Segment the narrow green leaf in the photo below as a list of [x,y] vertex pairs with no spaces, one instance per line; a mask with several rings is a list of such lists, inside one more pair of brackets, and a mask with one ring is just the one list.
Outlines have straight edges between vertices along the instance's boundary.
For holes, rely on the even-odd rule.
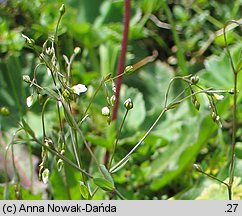
[[55,100],[58,100],[59,99],[59,95],[53,90],[47,87],[43,87],[42,92],[44,94],[46,94],[51,98]]
[[107,181],[111,182],[114,187],[114,182],[112,177],[110,173],[105,166],[106,165],[100,165],[100,169],[104,177]]
[[70,126],[74,128],[73,124],[68,112],[64,109],[64,113],[65,119]]
[[112,183],[105,179],[101,178],[96,178],[93,180],[96,185],[105,191],[109,191],[110,192],[114,190],[115,189]]
[[35,137],[35,133],[34,132],[26,122],[26,121],[22,118],[23,129],[30,135],[34,138]]
[[242,67],[242,60],[241,58],[236,67],[236,72],[239,73],[241,71]]
[[177,107],[181,102],[177,101],[179,102],[175,102],[171,104],[167,107],[167,110],[173,109]]
[[90,198],[90,194],[88,189],[84,183],[85,182],[80,181],[80,190],[82,197],[86,200],[88,200]]
[[105,82],[110,79],[111,75],[112,74],[108,74],[104,79],[104,83]]

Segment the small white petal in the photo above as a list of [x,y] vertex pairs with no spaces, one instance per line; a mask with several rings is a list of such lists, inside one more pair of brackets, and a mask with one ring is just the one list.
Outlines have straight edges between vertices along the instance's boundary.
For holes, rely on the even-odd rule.
[[31,95],[28,97],[27,97],[26,101],[27,107],[31,107],[33,103],[33,96]]
[[78,84],[76,85],[71,88],[75,94],[80,95],[80,93],[83,93],[87,91],[87,87],[84,85],[82,84]]
[[47,69],[47,72],[48,76],[51,76],[51,71],[48,67]]
[[75,47],[74,52],[76,54],[78,54],[81,50],[81,48],[79,47]]
[[215,99],[218,100],[223,100],[224,98],[224,96],[223,95],[215,94],[214,95]]
[[58,107],[61,108],[62,106],[62,102],[60,101],[58,101]]
[[102,108],[102,115],[107,116],[111,115],[110,114],[110,109],[106,106]]

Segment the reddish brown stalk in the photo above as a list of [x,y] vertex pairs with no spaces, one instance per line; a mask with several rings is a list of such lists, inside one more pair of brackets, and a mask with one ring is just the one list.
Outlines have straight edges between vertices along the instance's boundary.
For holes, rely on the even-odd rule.
[[[130,13],[130,0],[125,0],[124,7],[124,15],[123,24],[124,28],[123,31],[123,35],[121,47],[121,52],[119,58],[117,70],[117,76],[122,74],[124,70],[125,64],[125,59],[127,50],[128,40],[129,27]],[[113,121],[117,119],[119,103],[120,92],[122,81],[122,76],[119,76],[116,81],[116,93],[115,95],[116,99],[114,107],[113,106],[112,121]],[[109,159],[109,151],[106,151],[106,153],[104,159],[104,164],[107,164]]]
[[[119,58],[117,72],[117,76],[123,73],[125,65],[125,60],[128,42],[129,25],[130,15],[130,0],[125,0],[124,7],[124,26],[122,42],[121,48],[121,52]],[[120,90],[122,82],[122,76],[121,76],[117,78],[116,83],[116,101],[113,109],[112,120],[116,120],[117,118],[119,103]]]

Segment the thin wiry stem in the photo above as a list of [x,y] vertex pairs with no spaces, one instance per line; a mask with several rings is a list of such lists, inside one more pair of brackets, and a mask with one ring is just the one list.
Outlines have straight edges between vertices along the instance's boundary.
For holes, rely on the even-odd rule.
[[132,148],[130,152],[122,159],[114,166],[110,169],[111,173],[113,171],[128,159],[131,154],[137,149],[150,133],[152,130],[156,125],[161,118],[167,110],[168,109],[163,109],[155,121],[149,129],[136,145]]
[[109,164],[109,168],[111,167],[112,163],[116,150],[120,136],[124,123],[128,114],[129,110],[127,109],[124,116],[118,132],[116,140],[114,144],[113,151]]
[[232,190],[234,179],[235,160],[235,151],[236,141],[237,123],[237,82],[238,72],[240,71],[236,71],[233,61],[232,56],[228,47],[227,39],[226,34],[226,28],[228,23],[236,23],[239,27],[240,25],[237,21],[231,20],[233,21],[229,21],[224,27],[224,38],[226,50],[229,57],[230,62],[232,69],[234,77],[233,80],[234,89],[233,102],[233,116],[232,131],[231,150],[230,160],[229,177],[229,184],[228,188],[229,200],[232,200]]

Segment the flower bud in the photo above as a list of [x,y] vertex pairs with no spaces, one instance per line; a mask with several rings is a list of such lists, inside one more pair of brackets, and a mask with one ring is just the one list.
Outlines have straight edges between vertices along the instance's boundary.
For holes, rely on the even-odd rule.
[[132,98],[128,98],[124,103],[124,107],[128,110],[132,109],[133,107],[133,103],[131,99]]
[[128,74],[133,72],[134,70],[133,66],[126,66],[125,70],[124,71],[125,74]]
[[102,113],[102,115],[106,116],[110,116],[110,109],[106,106],[104,107],[103,107],[101,111]]
[[196,100],[194,103],[195,108],[199,111],[200,107],[200,105],[199,101]]
[[62,4],[59,10],[59,11],[62,16],[65,12],[65,6],[66,5]]
[[116,87],[114,82],[112,80],[112,90],[115,94],[116,92]]
[[52,147],[53,145],[53,141],[49,138],[46,137],[44,140],[44,144],[49,147]]
[[81,50],[81,48],[79,47],[75,47],[74,52],[76,54],[78,54]]
[[33,95],[29,95],[31,96],[27,97],[26,101],[27,107],[31,107],[33,103]]
[[30,75],[23,75],[22,78],[24,82],[29,83],[31,82],[31,80],[29,76]]
[[193,164],[193,167],[197,170],[195,171],[202,172],[202,170],[201,166],[197,164]]
[[8,116],[10,113],[9,109],[6,107],[1,107],[0,109],[0,113],[5,116]]
[[65,99],[69,99],[70,97],[70,91],[69,91],[66,89],[65,89],[62,94]]
[[217,116],[215,112],[212,112],[212,120],[215,122],[217,118]]
[[111,121],[110,115],[109,117],[108,115],[107,120],[108,125],[110,125]]
[[234,94],[234,89],[233,88],[229,90],[229,94]]
[[110,99],[110,102],[111,106],[114,106],[116,100],[116,96],[114,95],[112,95]]
[[190,81],[193,82],[191,83],[195,85],[196,84],[199,82],[199,76],[195,75],[196,76],[192,76],[190,79]]

